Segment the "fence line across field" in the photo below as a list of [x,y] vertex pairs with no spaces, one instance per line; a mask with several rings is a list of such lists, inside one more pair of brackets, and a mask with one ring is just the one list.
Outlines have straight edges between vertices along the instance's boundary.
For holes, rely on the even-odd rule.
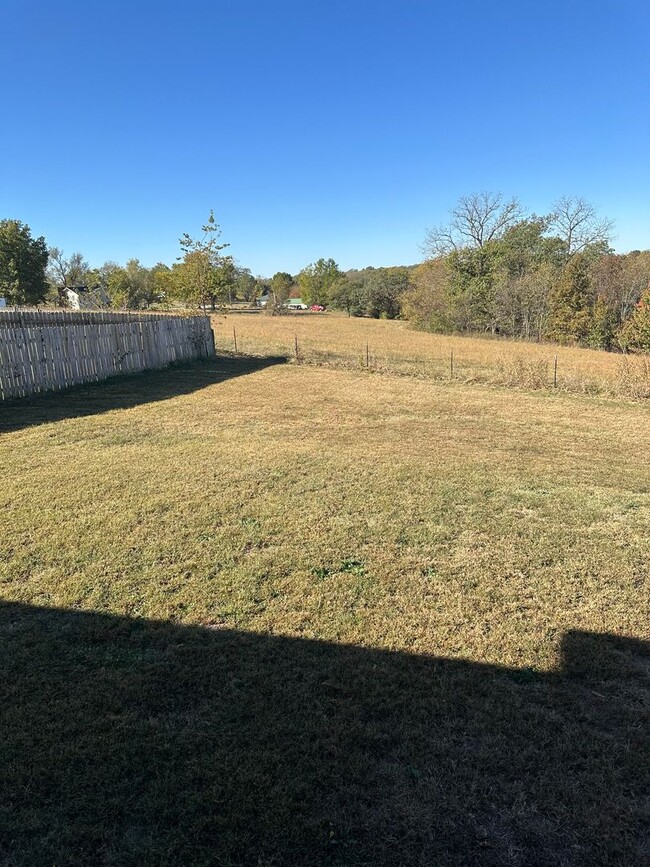
[[16,311],[0,310],[0,399],[8,399],[105,379],[111,376],[165,367],[174,362],[215,356],[214,339],[209,319],[206,315],[178,316],[164,314],[51,311]]

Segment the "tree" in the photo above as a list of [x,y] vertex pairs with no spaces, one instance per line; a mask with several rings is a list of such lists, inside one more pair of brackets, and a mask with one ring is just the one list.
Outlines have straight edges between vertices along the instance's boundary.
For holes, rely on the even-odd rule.
[[344,277],[334,286],[330,295],[330,303],[339,309],[345,310],[349,316],[361,317],[366,314],[368,303],[367,280],[367,271],[372,273],[374,269],[370,268],[363,271],[352,270],[346,273]]
[[276,272],[270,281],[271,296],[267,302],[265,310],[272,314],[279,312],[289,296],[291,290],[294,285],[293,277],[287,272]]
[[63,307],[68,304],[67,289],[88,285],[89,278],[92,272],[88,263],[79,252],[73,253],[69,258],[65,258],[63,251],[56,247],[50,247],[49,252],[49,264],[47,275],[49,281],[56,294],[58,304]]
[[462,197],[450,212],[451,219],[449,224],[428,230],[422,249],[428,257],[440,256],[466,247],[479,248],[502,237],[506,230],[518,222],[522,215],[522,207],[516,198],[505,200],[501,193],[482,192]]
[[427,261],[416,268],[411,277],[411,285],[402,298],[402,313],[420,329],[435,331],[452,331],[455,324],[452,319],[449,290],[450,280],[448,261],[446,257],[439,257]]
[[401,313],[401,298],[410,285],[408,272],[406,268],[381,268],[373,271],[366,282],[367,304],[367,313],[374,318],[385,318],[394,319],[399,317]]
[[548,218],[533,215],[518,222],[506,230],[498,241],[491,244],[495,257],[495,269],[493,277],[495,285],[496,326],[499,333],[541,339],[545,329],[549,292],[557,279],[564,262],[562,242],[557,238],[547,236]]
[[558,270],[552,263],[544,262],[520,272],[512,273],[506,268],[500,269],[495,278],[495,300],[497,312],[497,326],[500,333],[530,339],[541,340],[546,331],[550,293],[558,278]]
[[587,339],[590,331],[592,310],[594,300],[589,271],[588,262],[582,254],[576,254],[568,263],[550,294],[549,305],[548,336],[560,342],[575,341],[583,341]]
[[181,257],[183,267],[180,282],[185,294],[185,298],[188,303],[204,307],[209,303],[214,310],[217,300],[234,282],[235,276],[233,258],[221,256],[221,251],[230,245],[217,242],[222,233],[220,227],[216,222],[212,209],[207,222],[202,228],[203,235],[199,238],[193,238],[186,232],[179,240],[183,253]]
[[494,241],[488,245],[472,248],[468,247],[453,251],[448,257],[450,282],[449,287],[457,327],[464,331],[490,331],[495,334],[498,326],[497,285],[497,276],[499,264],[499,250]]
[[4,297],[9,304],[20,305],[39,304],[45,300],[48,289],[46,274],[48,259],[47,246],[44,237],[32,238],[30,227],[16,220],[6,219],[0,222],[0,296]]
[[593,263],[591,271],[594,288],[598,295],[603,297],[614,314],[617,326],[621,326],[631,314],[650,281],[650,252],[637,252],[624,255],[604,255]]
[[172,269],[164,263],[158,263],[150,269],[150,291],[155,303],[160,304],[167,305],[174,299],[174,286]]
[[238,266],[235,267],[235,275],[234,290],[237,296],[243,300],[250,303],[254,301],[258,293],[258,281],[251,273],[249,269]]
[[138,259],[130,259],[124,267],[111,267],[107,274],[105,290],[110,298],[112,306],[125,309],[141,309],[146,308],[161,301],[161,296],[153,272],[141,265]]
[[554,204],[552,213],[549,218],[549,229],[555,232],[562,241],[566,260],[590,247],[595,245],[600,254],[608,252],[614,224],[611,220],[599,217],[596,208],[581,197],[569,196],[563,196]]
[[615,312],[607,302],[607,299],[601,295],[597,295],[591,311],[591,318],[587,338],[587,342],[590,347],[597,349],[610,350],[614,342],[614,338],[616,327],[616,317]]
[[305,267],[298,276],[298,281],[304,303],[319,304],[325,306],[331,303],[336,294],[336,287],[344,276],[335,261],[330,258],[326,260],[322,258],[315,263]]
[[646,352],[650,352],[650,283],[630,316],[619,333],[619,343],[624,350],[634,350]]

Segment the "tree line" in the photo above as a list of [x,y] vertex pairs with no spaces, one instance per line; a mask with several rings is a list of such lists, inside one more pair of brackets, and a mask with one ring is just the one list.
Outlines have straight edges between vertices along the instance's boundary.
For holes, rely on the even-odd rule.
[[617,255],[611,246],[613,224],[581,197],[561,197],[548,215],[527,214],[516,199],[485,192],[463,197],[450,212],[450,221],[427,232],[423,248],[425,259],[421,265],[342,271],[332,258],[321,258],[294,275],[282,270],[269,278],[254,276],[231,256],[212,212],[197,238],[184,233],[180,240],[180,257],[170,266],[160,262],[149,269],[133,258],[123,266],[111,261],[93,269],[79,252],[66,257],[60,249],[47,246],[44,238],[32,238],[29,227],[16,220],[0,220],[0,294],[10,304],[68,303],[68,290],[81,288],[95,295],[98,303],[121,309],[173,306],[217,308],[238,302],[263,303],[267,314],[282,315],[290,298],[300,298],[304,304],[338,308],[353,316],[409,319],[417,328],[454,333],[484,333],[524,339],[578,343],[596,348],[650,351],[650,250]]
[[220,242],[221,230],[212,212],[197,239],[185,233],[180,239],[181,256],[170,266],[161,262],[147,268],[136,257],[121,265],[110,260],[97,268],[91,267],[81,252],[75,252],[68,256],[58,247],[48,247],[44,237],[32,238],[30,227],[17,220],[0,220],[0,297],[4,297],[7,304],[18,306],[48,304],[65,307],[70,305],[70,291],[89,295],[97,305],[119,309],[142,309],[167,306],[212,307],[238,299],[253,302],[263,287],[258,279],[253,277],[250,270],[237,264],[233,257],[224,252],[229,245]]
[[562,197],[548,215],[526,214],[516,199],[505,200],[500,194],[482,193],[462,198],[451,212],[449,223],[428,231],[424,246],[426,260],[412,274],[412,286],[402,297],[402,314],[423,329],[469,333],[484,332],[518,338],[581,344],[603,349],[650,349],[650,251],[637,251],[617,256],[611,247],[612,221],[599,216],[595,208],[580,197]]
[[305,303],[345,309],[352,315],[399,316],[400,310],[398,298],[407,286],[406,268],[368,269],[343,273],[333,259],[321,259],[308,265],[297,274],[278,272],[270,278],[254,277],[249,269],[240,265],[228,251],[229,245],[221,241],[221,229],[212,212],[196,238],[185,232],[179,240],[181,256],[170,266],[161,262],[146,268],[136,257],[121,265],[111,260],[93,269],[80,251],[67,255],[57,246],[48,247],[44,237],[32,237],[30,227],[17,220],[0,220],[0,295],[9,305],[26,306],[50,304],[66,308],[70,303],[70,292],[87,293],[96,305],[122,309],[141,309],[170,306],[200,307],[216,309],[238,302],[252,303],[262,301],[269,314],[284,314],[288,298],[299,296]]

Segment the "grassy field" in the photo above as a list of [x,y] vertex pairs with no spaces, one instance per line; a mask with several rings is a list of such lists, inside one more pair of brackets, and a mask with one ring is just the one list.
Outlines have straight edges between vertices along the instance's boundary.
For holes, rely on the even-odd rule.
[[[333,351],[361,356],[365,335],[376,358],[396,359],[403,375],[451,341],[407,332],[399,323],[349,323],[342,318],[242,317],[216,323],[220,346],[235,323],[245,352],[276,353],[297,334],[305,352],[321,353],[323,365],[278,363],[277,358],[228,358],[0,406],[2,535],[0,541],[0,864],[7,865],[480,865],[639,865],[647,863],[650,576],[650,408],[645,401],[498,387],[409,375],[393,376],[327,362]],[[583,357],[603,362],[596,375],[605,381],[620,359],[565,349],[559,354],[578,376],[595,375]],[[509,351],[504,343],[457,340],[459,367]],[[510,352],[552,352],[551,348],[518,346]]]
[[451,336],[413,331],[406,322],[350,318],[341,313],[293,314],[274,317],[257,314],[213,316],[213,326],[219,345],[229,350],[234,350],[234,328],[239,352],[263,354],[274,352],[294,357],[296,337],[300,356],[305,362],[350,368],[369,367],[376,371],[444,381],[451,378],[451,356],[453,351],[453,378],[463,382],[510,386],[532,389],[554,389],[554,368],[557,355],[557,389],[566,392],[638,398],[650,398],[650,358],[580,348],[478,337]]

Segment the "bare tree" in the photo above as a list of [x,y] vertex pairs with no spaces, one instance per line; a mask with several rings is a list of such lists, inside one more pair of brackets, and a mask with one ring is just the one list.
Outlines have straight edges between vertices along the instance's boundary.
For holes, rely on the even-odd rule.
[[462,197],[450,212],[451,220],[449,224],[428,230],[422,249],[427,256],[434,257],[465,247],[479,248],[490,242],[499,238],[512,226],[522,218],[523,213],[520,203],[514,198],[505,201],[501,193],[482,192]]
[[48,277],[51,284],[57,291],[59,305],[64,307],[67,303],[67,290],[83,284],[91,268],[80,253],[73,253],[69,258],[65,258],[63,251],[56,247],[51,247],[49,251],[48,268]]
[[549,219],[549,229],[560,237],[564,243],[567,259],[594,244],[609,244],[612,238],[613,221],[599,216],[595,207],[581,197],[569,196],[563,196],[554,204],[552,213]]

